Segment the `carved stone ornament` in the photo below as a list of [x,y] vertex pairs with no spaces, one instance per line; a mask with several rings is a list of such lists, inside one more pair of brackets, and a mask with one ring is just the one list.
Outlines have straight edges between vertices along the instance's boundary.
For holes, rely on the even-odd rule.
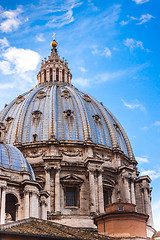
[[64,116],[68,118],[68,117],[72,118],[74,114],[74,111],[70,109],[68,109],[64,111]]
[[64,90],[63,92],[62,90],[61,97],[63,97],[67,99],[71,97],[71,96],[68,90]]
[[10,124],[13,120],[15,118],[11,117],[8,117],[5,119],[6,123],[6,124]]
[[93,157],[97,159],[101,159],[107,161],[112,162],[111,158],[108,157],[103,155],[102,153],[102,155],[96,152],[93,152]]
[[38,150],[37,149],[33,150],[24,152],[24,157],[35,158],[42,156],[45,156],[47,152],[44,150]]
[[92,115],[93,119],[96,121],[94,122],[100,123],[101,119],[101,116],[97,114],[93,114],[95,115]]
[[81,157],[82,155],[82,151],[80,150],[74,150],[70,149],[66,150],[61,149],[60,151],[59,149],[59,153],[65,155],[66,156],[73,157],[80,156]]
[[37,95],[38,100],[39,99],[44,99],[42,98],[46,97],[46,92],[41,90],[40,90]]
[[20,95],[17,97],[16,104],[18,104],[24,101],[26,99],[21,95]]
[[84,94],[83,99],[87,102],[91,102],[91,98],[86,94]]
[[33,120],[37,120],[40,119],[40,118],[42,114],[42,112],[38,110],[36,110],[32,112],[32,114]]

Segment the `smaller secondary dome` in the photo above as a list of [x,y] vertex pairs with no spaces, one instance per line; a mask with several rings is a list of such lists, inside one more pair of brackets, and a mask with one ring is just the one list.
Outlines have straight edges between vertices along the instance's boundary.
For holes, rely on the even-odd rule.
[[34,180],[35,180],[35,176],[33,170],[31,166],[20,151],[20,150],[13,146],[9,144],[6,144],[0,143],[0,166],[4,168],[14,170],[21,171],[25,171],[31,174],[31,179]]
[[54,48],[56,48],[58,44],[56,41],[57,40],[53,40],[51,43],[51,46]]

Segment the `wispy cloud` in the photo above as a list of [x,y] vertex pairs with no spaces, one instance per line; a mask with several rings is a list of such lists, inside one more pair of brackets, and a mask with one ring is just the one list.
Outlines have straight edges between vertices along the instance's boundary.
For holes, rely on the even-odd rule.
[[144,163],[148,163],[149,161],[147,156],[144,156],[140,157],[136,157],[137,162],[140,164]]
[[144,104],[141,104],[137,99],[133,102],[135,103],[128,103],[123,99],[121,99],[121,100],[126,108],[133,110],[138,109],[144,112],[145,110],[146,112],[146,108],[142,105]]
[[153,180],[158,179],[156,178],[160,178],[160,169],[156,171],[154,170],[145,170],[141,172],[142,177],[143,175],[147,175]]
[[141,15],[141,17],[139,19],[140,22],[136,24],[142,25],[141,24],[148,22],[150,19],[154,18],[152,15],[148,14],[143,14],[145,15]]
[[93,47],[92,45],[92,51],[91,51],[93,55],[98,55],[106,57],[111,57],[112,53],[111,50],[107,47],[106,47],[102,50],[98,49],[98,46],[94,45]]
[[124,45],[130,49],[131,50],[138,48],[140,48],[140,49],[145,51],[148,52],[149,52],[149,50],[144,48],[143,43],[142,41],[138,41],[134,39],[126,38],[128,39],[124,40]]
[[44,36],[41,32],[40,34],[36,35],[36,40],[39,42],[44,42],[45,40]]
[[148,126],[145,126],[140,128],[142,131],[146,131],[150,128]]
[[85,72],[87,72],[86,68],[81,66],[80,65],[79,70],[84,73]]
[[160,126],[160,121],[156,121],[151,125],[158,127]]
[[[133,76],[134,76],[140,71],[148,66],[148,64],[143,64],[135,67],[119,70],[111,72],[106,72],[100,73],[90,78],[87,78],[85,79],[81,77],[77,78],[73,78],[73,83],[83,87],[86,87],[93,86],[93,82],[95,84],[99,84],[105,82],[114,81],[118,81],[122,79],[126,76],[132,77]],[[138,108],[139,108],[143,111],[145,111],[145,107],[136,100],[137,109]]]
[[2,38],[4,39],[0,39],[0,48],[2,49],[8,47],[9,47],[9,43],[6,37]]
[[129,19],[125,21],[123,20],[119,23],[121,24],[119,25],[124,26],[128,24],[133,21],[136,22],[137,25],[140,25],[145,23],[149,21],[153,18],[156,18],[150,14],[146,13],[148,14],[144,14],[139,17],[139,18],[131,16],[127,16]]
[[151,1],[149,0],[131,0],[137,3],[135,4],[141,4]]
[[2,18],[0,25],[0,30],[5,33],[7,33],[17,30],[20,24],[22,24],[21,17],[20,19],[20,15],[22,12],[22,8],[19,7],[15,10],[10,10],[6,11],[2,10],[1,15],[1,20]]

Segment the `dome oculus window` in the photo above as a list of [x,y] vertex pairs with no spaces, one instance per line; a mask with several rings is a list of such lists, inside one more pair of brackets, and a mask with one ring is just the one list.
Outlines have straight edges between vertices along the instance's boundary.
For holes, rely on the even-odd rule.
[[40,119],[40,118],[42,114],[42,112],[38,110],[36,110],[32,112],[32,114],[33,120],[37,120]]
[[87,102],[91,102],[91,101],[90,97],[86,94],[84,94],[83,99]]
[[100,123],[101,121],[101,116],[97,114],[96,114],[92,115],[92,116],[95,121],[95,122]]
[[64,90],[61,94],[61,97],[67,98],[67,99],[71,97],[71,96],[68,90]]
[[69,109],[68,109],[64,111],[64,115],[65,117],[69,117],[72,118],[74,114],[74,111],[73,111]]

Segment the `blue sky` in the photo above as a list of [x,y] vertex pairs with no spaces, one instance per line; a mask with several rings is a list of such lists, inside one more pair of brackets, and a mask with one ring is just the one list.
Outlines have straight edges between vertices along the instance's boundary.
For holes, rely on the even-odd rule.
[[0,107],[1,109],[14,98],[20,94],[30,89],[36,85],[36,75],[39,70],[41,60],[50,54],[50,43],[52,39],[53,32],[56,32],[56,39],[58,43],[58,51],[61,57],[65,57],[68,61],[73,77],[72,82],[75,86],[93,96],[103,103],[118,119],[124,128],[131,142],[134,153],[138,162],[138,167],[141,174],[148,174],[152,179],[152,201],[155,227],[160,231],[160,224],[159,220],[160,212],[160,98],[160,72],[159,49],[160,36],[159,31],[160,27],[159,14],[159,0],[83,0],[68,0],[64,1],[56,0],[47,1],[43,0],[24,0],[22,6],[22,1],[18,0],[13,1],[7,0],[0,0],[0,92],[1,96]]

